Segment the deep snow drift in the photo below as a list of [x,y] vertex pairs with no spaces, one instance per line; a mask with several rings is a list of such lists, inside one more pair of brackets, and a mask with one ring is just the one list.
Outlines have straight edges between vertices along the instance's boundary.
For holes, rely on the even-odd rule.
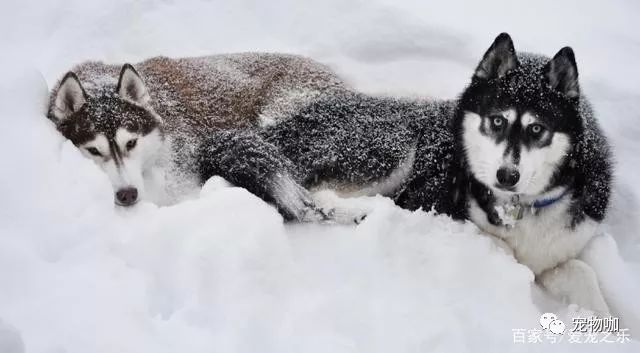
[[[126,212],[113,208],[111,187],[105,175],[60,136],[42,115],[46,90],[73,64],[90,58],[114,62],[137,61],[153,55],[184,56],[243,51],[280,51],[309,55],[332,66],[354,86],[368,93],[452,98],[462,90],[476,64],[497,33],[509,31],[518,49],[552,55],[564,45],[572,45],[576,52],[583,90],[590,98],[615,150],[617,183],[614,204],[607,226],[619,243],[628,265],[640,276],[639,203],[640,129],[639,36],[635,22],[640,4],[624,1],[559,3],[548,0],[528,4],[448,1],[437,6],[419,1],[327,1],[310,4],[284,0],[264,2],[82,1],[24,1],[0,4],[0,75],[0,149],[2,157],[0,184],[0,353],[222,352],[448,352],[559,350],[640,351],[638,343],[568,344],[513,344],[512,328],[535,329],[543,307],[564,316],[574,308],[551,302],[532,287],[533,275],[481,235],[472,224],[455,223],[443,216],[401,210],[385,198],[365,198],[347,201],[350,205],[373,210],[360,226],[284,225],[276,211],[249,193],[213,178],[197,199],[162,209],[147,203]],[[640,293],[626,293],[637,301]]]

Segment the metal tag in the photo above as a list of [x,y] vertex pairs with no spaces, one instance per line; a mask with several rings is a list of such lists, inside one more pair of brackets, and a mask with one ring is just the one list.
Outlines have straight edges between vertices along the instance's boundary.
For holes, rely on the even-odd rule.
[[518,195],[513,195],[511,199],[511,207],[509,207],[509,216],[516,220],[521,220],[523,217],[524,211],[524,207],[520,204],[519,197]]
[[518,204],[514,204],[509,213],[512,218],[516,220],[520,220],[523,218],[524,208],[522,205]]

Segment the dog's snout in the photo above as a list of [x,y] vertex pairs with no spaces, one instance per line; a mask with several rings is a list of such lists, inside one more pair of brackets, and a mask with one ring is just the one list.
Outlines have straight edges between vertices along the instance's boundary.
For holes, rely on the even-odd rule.
[[129,187],[118,190],[115,195],[116,201],[119,205],[126,206],[130,206],[136,203],[138,199],[138,190],[134,187]]
[[510,167],[500,167],[497,172],[497,179],[500,186],[509,187],[513,187],[519,181],[520,175],[517,169]]

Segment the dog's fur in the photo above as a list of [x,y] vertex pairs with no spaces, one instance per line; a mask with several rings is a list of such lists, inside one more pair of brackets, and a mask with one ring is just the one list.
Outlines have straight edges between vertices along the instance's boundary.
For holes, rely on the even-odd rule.
[[[286,218],[301,220],[307,219],[308,189],[330,187],[344,194],[382,194],[393,198],[399,206],[409,209],[432,209],[459,219],[469,219],[513,252],[515,257],[534,272],[538,281],[552,293],[603,315],[611,313],[594,270],[580,255],[594,243],[608,206],[612,171],[609,148],[585,97],[580,94],[577,67],[572,48],[563,48],[552,59],[532,54],[516,54],[511,38],[501,33],[486,53],[475,71],[471,83],[456,101],[415,101],[374,97],[347,91],[331,95],[311,104],[291,118],[262,129],[227,130],[213,134],[200,151],[202,177],[218,174],[274,204]],[[515,218],[510,209],[520,210]]]
[[116,203],[128,206],[143,198],[162,204],[172,203],[180,199],[185,191],[205,181],[199,179],[197,162],[194,153],[199,149],[198,145],[213,131],[270,124],[295,112],[297,108],[322,95],[344,90],[344,83],[325,66],[306,58],[291,55],[246,53],[194,58],[173,59],[162,57],[153,58],[132,66],[127,64],[122,67],[95,62],[88,62],[78,65],[65,75],[51,94],[48,118],[54,122],[61,133],[78,147],[84,155],[96,162],[109,176],[114,188]]

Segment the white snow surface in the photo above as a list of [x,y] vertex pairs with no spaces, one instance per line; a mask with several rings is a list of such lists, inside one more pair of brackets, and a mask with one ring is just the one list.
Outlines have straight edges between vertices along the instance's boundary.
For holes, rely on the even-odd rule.
[[[249,193],[213,177],[197,199],[162,208],[146,203],[125,212],[114,207],[108,178],[58,134],[43,114],[47,91],[71,65],[91,58],[115,63],[134,62],[159,54],[175,57],[246,51],[273,51],[305,54],[330,65],[360,91],[378,94],[450,98],[461,92],[478,60],[500,31],[511,33],[517,49],[552,55],[567,44],[576,51],[583,92],[588,95],[615,149],[617,185],[607,229],[616,238],[627,265],[640,278],[640,184],[637,179],[640,168],[640,33],[637,26],[640,3],[631,1],[449,1],[439,2],[382,0],[268,1],[77,0],[55,1],[8,1],[0,4],[0,164],[0,353],[329,352],[452,352],[571,351],[640,352],[638,341],[625,344],[513,344],[512,328],[536,329],[540,313],[553,309],[561,317],[571,311],[570,305],[552,302],[533,285],[533,273],[506,254],[472,224],[457,223],[444,216],[403,210],[381,197],[350,199],[347,204],[373,211],[360,226],[284,225],[276,210]],[[640,293],[625,293],[637,303]]]

